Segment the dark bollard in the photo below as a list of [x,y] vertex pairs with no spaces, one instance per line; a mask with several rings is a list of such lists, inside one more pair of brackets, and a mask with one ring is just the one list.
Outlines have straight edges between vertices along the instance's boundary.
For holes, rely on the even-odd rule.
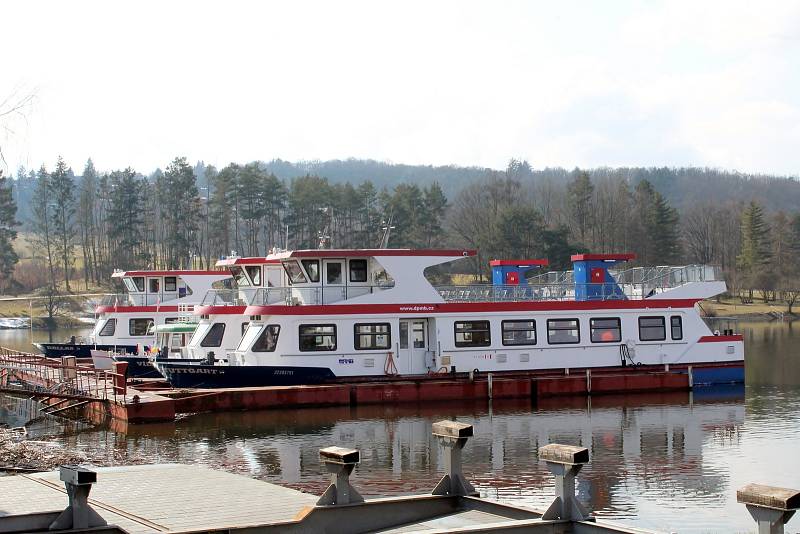
[[60,467],[60,478],[65,484],[69,500],[69,505],[50,526],[50,530],[83,529],[107,525],[106,521],[88,504],[88,497],[92,486],[97,480],[96,472],[76,466],[66,466]]
[[749,484],[737,491],[737,502],[745,504],[748,511],[758,524],[758,534],[784,534],[784,524],[789,521],[800,506],[800,491],[757,484]]
[[349,479],[351,473],[360,460],[360,454],[358,450],[339,447],[328,447],[319,451],[320,456],[331,476],[331,484],[316,503],[318,505],[341,505],[364,502],[363,498],[351,485]]
[[431,493],[435,495],[477,496],[478,494],[469,482],[464,478],[462,464],[462,450],[469,437],[473,436],[473,425],[451,421],[441,421],[433,424],[432,433],[437,439],[444,452],[446,473]]
[[546,462],[547,467],[555,477],[555,489],[556,497],[541,519],[551,520],[555,519],[577,521],[593,520],[589,513],[577,499],[575,493],[575,477],[585,463],[589,462],[589,452],[587,448],[556,444],[549,444],[539,448],[539,459]]

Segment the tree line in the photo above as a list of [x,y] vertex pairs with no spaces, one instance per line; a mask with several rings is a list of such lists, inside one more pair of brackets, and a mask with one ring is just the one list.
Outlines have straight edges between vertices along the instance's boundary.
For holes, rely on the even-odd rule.
[[[578,252],[634,252],[640,265],[694,263],[715,264],[723,267],[731,287],[775,292],[800,283],[795,253],[800,252],[800,213],[771,205],[767,210],[760,197],[731,196],[731,186],[721,196],[693,195],[676,199],[673,185],[686,180],[687,171],[655,169],[534,170],[526,161],[512,160],[505,170],[444,168],[420,167],[421,180],[412,179],[413,166],[402,166],[403,181],[389,185],[383,175],[377,180],[345,181],[310,172],[286,177],[298,165],[277,161],[231,164],[221,169],[177,157],[165,168],[144,176],[131,168],[99,173],[90,159],[77,176],[60,157],[52,168],[19,169],[14,180],[0,176],[0,271],[6,291],[17,285],[35,286],[30,273],[41,272],[38,285],[70,291],[107,283],[114,268],[209,268],[222,255],[263,256],[273,248],[315,248],[321,244],[333,248],[378,247],[388,231],[388,247],[466,247],[479,249],[470,272],[486,277],[489,259],[547,257],[554,268],[569,268],[569,255]],[[18,232],[29,237],[32,258],[23,273],[13,244]],[[794,183],[752,176],[759,191],[763,184],[794,195]],[[720,173],[704,170],[696,180],[698,192],[719,181]],[[338,174],[347,163],[307,165],[301,170],[332,168]],[[359,177],[378,163],[366,161],[353,166]],[[743,183],[740,175],[730,175],[728,186]],[[430,180],[438,168],[445,181]]]

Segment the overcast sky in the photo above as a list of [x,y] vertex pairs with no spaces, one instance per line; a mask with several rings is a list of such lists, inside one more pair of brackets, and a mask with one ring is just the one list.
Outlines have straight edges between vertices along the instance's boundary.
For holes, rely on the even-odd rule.
[[794,175],[800,174],[800,2],[610,2],[459,1],[181,2],[95,2],[3,1],[0,20],[0,98],[35,92],[35,100],[22,116],[6,116],[0,139],[8,170],[54,163],[59,154],[79,173],[90,156],[101,171],[131,166],[144,174],[180,155],[218,165],[262,159],[370,158],[401,163],[476,165],[503,168],[511,157],[528,159],[535,168],[547,166],[695,165]]

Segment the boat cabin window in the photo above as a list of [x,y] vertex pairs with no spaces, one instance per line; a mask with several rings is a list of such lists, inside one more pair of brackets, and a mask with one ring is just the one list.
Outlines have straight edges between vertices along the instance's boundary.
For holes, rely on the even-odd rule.
[[[180,349],[184,344],[184,334],[178,333],[172,333],[170,343],[170,347],[173,349]],[[180,352],[180,350],[171,350],[171,352]]]
[[177,277],[164,277],[164,291],[173,292],[177,291]]
[[280,331],[280,325],[267,325],[261,332],[259,336],[256,340],[251,349],[252,352],[271,352],[275,351],[277,344]]
[[642,341],[661,341],[666,340],[665,318],[660,316],[654,317],[641,317],[638,319],[639,327],[639,339]]
[[201,347],[219,347],[221,346],[225,329],[225,323],[214,323],[208,332],[203,339],[200,344]]
[[116,318],[111,318],[107,320],[98,334],[100,336],[113,336],[115,332],[116,324]]
[[320,278],[319,267],[319,260],[302,260],[303,266],[311,282],[315,283],[319,282]]
[[621,322],[619,318],[590,318],[590,338],[593,343],[612,343],[621,341]]
[[369,324],[355,324],[354,329],[354,345],[356,350],[388,349],[391,345],[391,328],[389,323],[371,323]]
[[349,262],[349,276],[350,282],[366,282],[368,277],[367,264],[367,259],[351,259]]
[[338,262],[325,263],[326,277],[326,283],[329,284],[339,285],[343,283],[342,274],[342,264]]
[[254,286],[261,286],[261,266],[246,266],[245,268],[249,277],[252,282]]
[[682,320],[681,316],[671,316],[671,336],[672,340],[682,340],[683,337],[682,332]]
[[248,350],[258,335],[263,325],[254,323],[249,323],[246,330],[243,335],[237,348],[238,351],[244,351]]
[[413,348],[426,348],[425,337],[426,333],[425,332],[426,323],[423,321],[416,321],[412,323],[412,332]]
[[469,322],[454,322],[455,342],[455,347],[466,347],[491,346],[490,325],[489,321],[473,321]]
[[147,335],[151,327],[154,323],[153,318],[137,318],[129,320],[129,335],[134,336],[143,336]]
[[528,321],[507,320],[501,322],[502,336],[502,341],[503,345],[536,345],[536,324],[534,320]]
[[408,328],[409,324],[405,321],[401,321],[399,325],[399,349],[408,349]]
[[299,351],[331,351],[336,350],[336,326],[332,324],[326,324],[322,325],[299,325]]
[[247,287],[251,285],[249,280],[245,274],[242,267],[236,266],[230,267],[230,271],[238,287]]
[[243,322],[241,325],[241,333],[243,337],[250,323],[248,322]]
[[160,289],[160,278],[150,278],[148,279],[149,285],[149,292],[152,293],[159,293]]
[[165,324],[173,324],[178,323],[180,322],[180,318],[176,317],[169,317],[165,318]]
[[550,319],[547,321],[548,333],[548,344],[576,344],[580,342],[579,319]]
[[296,260],[288,260],[282,262],[284,268],[291,284],[303,283],[307,283],[306,277],[301,268],[299,264]]

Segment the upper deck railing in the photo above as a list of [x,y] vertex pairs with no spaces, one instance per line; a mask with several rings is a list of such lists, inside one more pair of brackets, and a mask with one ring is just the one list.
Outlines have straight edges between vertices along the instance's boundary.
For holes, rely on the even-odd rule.
[[118,293],[116,294],[108,294],[103,296],[100,301],[100,306],[154,306],[164,304],[168,304],[181,298],[173,293],[149,293],[145,294],[133,293]]

